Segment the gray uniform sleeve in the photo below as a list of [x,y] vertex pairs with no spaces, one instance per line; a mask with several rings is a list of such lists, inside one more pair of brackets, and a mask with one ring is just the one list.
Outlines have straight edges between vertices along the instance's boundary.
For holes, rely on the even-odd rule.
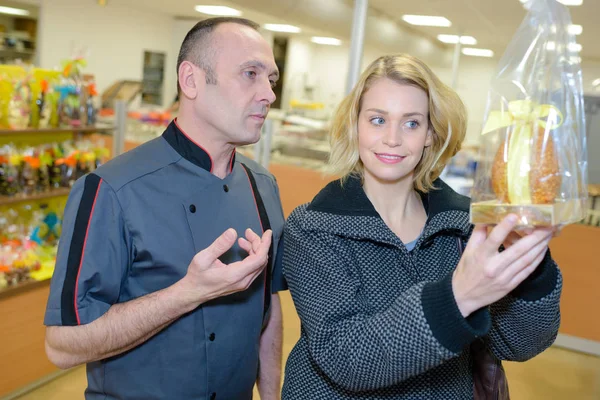
[[283,275],[282,267],[283,253],[283,245],[284,241],[283,232],[283,223],[284,219],[283,214],[283,209],[281,204],[279,188],[276,181],[273,176],[273,183],[276,195],[277,207],[276,211],[278,218],[282,223],[272,227],[273,229],[273,240],[280,238],[274,245],[274,252],[272,272],[272,276],[271,291],[273,294],[278,292],[287,290],[288,288],[287,284]]
[[76,182],[70,194],[65,210],[55,269],[52,279],[44,321],[45,326],[56,325],[70,326],[87,324],[102,316],[118,299],[122,281],[129,265],[129,242],[125,230],[122,210],[115,193],[111,187],[97,175],[89,174]]
[[438,282],[422,282],[414,285],[399,296],[388,309],[375,313],[361,300],[360,293],[362,289],[359,279],[351,271],[352,261],[345,256],[340,240],[321,233],[302,228],[302,211],[297,209],[287,221],[285,231],[285,245],[283,261],[284,273],[307,339],[311,358],[326,376],[340,386],[351,391],[359,391],[379,389],[391,386],[431,369],[462,352],[464,347],[478,337],[486,334],[490,325],[489,313],[485,310],[475,314],[469,319],[463,319],[453,299],[450,277]]
[[283,234],[280,238],[276,248],[275,258],[273,266],[272,281],[272,294],[276,293],[280,291],[284,291],[288,289],[287,283],[283,275],[283,261],[284,239]]
[[487,339],[488,345],[494,354],[500,359],[514,361],[525,361],[539,354],[551,345],[557,336],[560,323],[560,298],[562,287],[562,277],[557,265],[552,259],[549,250],[544,259],[533,274],[529,277],[508,296],[490,306],[492,317],[492,328]]

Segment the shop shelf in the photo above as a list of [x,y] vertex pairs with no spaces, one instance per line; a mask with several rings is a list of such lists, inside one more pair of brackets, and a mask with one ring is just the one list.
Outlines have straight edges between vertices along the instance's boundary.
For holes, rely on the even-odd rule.
[[47,191],[36,193],[29,195],[18,194],[13,196],[0,196],[0,206],[20,203],[30,201],[35,201],[53,198],[68,195],[71,189],[68,188],[58,188]]
[[71,127],[48,128],[38,129],[33,128],[19,129],[0,129],[0,136],[3,136],[19,134],[45,134],[68,133],[68,132],[84,134],[105,133],[112,131],[115,127],[106,125],[108,126],[99,126]]

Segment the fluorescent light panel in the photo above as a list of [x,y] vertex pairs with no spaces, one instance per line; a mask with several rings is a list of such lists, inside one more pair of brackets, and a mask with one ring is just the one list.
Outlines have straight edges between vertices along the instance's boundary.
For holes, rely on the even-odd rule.
[[341,40],[335,38],[327,37],[312,37],[311,40],[314,43],[325,45],[334,45],[338,46],[341,45]]
[[27,10],[15,8],[10,7],[0,6],[0,13],[5,14],[23,16],[27,16],[31,13]]
[[600,86],[600,78],[596,79],[592,82],[592,86]]
[[488,49],[468,48],[463,48],[461,52],[465,55],[471,56],[486,57],[493,57],[494,55],[493,51]]
[[[561,3],[566,6],[581,6],[583,2],[583,0],[556,0],[560,3]],[[530,0],[520,0],[520,2],[524,4],[528,2]]]
[[437,16],[410,15],[403,15],[402,18],[404,21],[412,25],[425,26],[447,27],[451,27],[451,22],[447,19],[445,17]]
[[[453,35],[441,34],[437,36],[438,40],[444,43],[454,44],[458,43],[459,39],[459,35]],[[464,45],[476,45],[477,41],[474,37],[470,36],[460,36],[460,43]]]
[[221,6],[217,6],[197,5],[195,8],[196,11],[201,13],[210,15],[227,16],[241,16],[242,12],[238,10],[229,7]]
[[582,33],[582,25],[576,25],[574,24],[569,26],[568,31],[570,34],[577,35],[581,35]]
[[[569,43],[568,48],[569,51],[574,52],[580,52],[582,49],[582,45],[578,43]],[[556,42],[552,41],[548,41],[546,45],[546,50],[551,51],[557,50],[556,49]]]
[[264,28],[271,31],[282,32],[293,33],[297,33],[301,32],[301,28],[292,25],[282,24],[266,24],[265,23]]

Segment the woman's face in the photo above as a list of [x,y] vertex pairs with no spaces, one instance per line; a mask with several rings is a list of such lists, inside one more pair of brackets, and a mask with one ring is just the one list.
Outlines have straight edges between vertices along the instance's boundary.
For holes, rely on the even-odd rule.
[[381,182],[390,183],[413,179],[415,169],[422,157],[424,148],[430,146],[432,141],[432,133],[428,127],[429,103],[427,93],[416,86],[401,84],[387,78],[381,78],[372,85],[363,95],[361,108],[358,118],[358,133],[359,155],[364,167],[364,179],[374,179]]

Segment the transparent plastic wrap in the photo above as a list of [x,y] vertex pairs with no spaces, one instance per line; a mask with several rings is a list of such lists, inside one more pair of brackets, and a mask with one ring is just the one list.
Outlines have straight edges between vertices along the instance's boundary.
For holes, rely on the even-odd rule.
[[558,226],[576,222],[584,218],[587,210],[587,157],[581,69],[574,35],[568,32],[571,21],[567,8],[554,0],[530,0],[526,5],[529,12],[503,55],[489,90],[471,204],[471,223],[497,224],[510,212],[520,216],[519,226]]

